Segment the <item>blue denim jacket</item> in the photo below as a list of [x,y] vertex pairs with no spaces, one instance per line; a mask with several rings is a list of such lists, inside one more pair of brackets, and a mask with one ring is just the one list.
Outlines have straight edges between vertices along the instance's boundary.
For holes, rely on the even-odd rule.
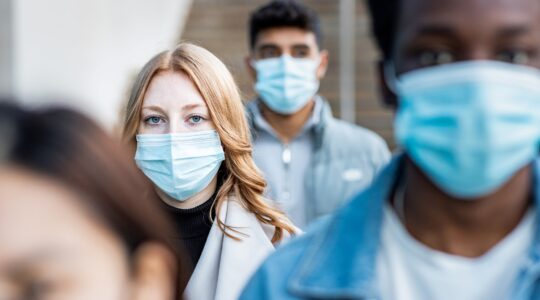
[[[292,241],[273,254],[262,266],[248,284],[240,300],[264,299],[379,299],[375,279],[376,261],[383,215],[383,205],[390,194],[401,170],[403,158],[400,154],[382,171],[371,186],[359,194],[350,202],[333,216],[315,224],[306,234]],[[540,180],[538,175],[540,170],[540,161],[535,161],[534,166],[536,225],[534,241],[530,250],[528,262],[516,279],[516,288],[511,300],[540,300],[540,228],[539,224]]]

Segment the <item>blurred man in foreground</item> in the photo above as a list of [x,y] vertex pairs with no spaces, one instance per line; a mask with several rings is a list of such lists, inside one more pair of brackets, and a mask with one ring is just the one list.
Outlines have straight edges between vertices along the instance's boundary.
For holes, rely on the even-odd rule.
[[540,299],[540,275],[539,178],[540,164],[536,159],[540,138],[540,3],[535,0],[373,0],[369,2],[375,37],[382,54],[381,75],[385,99],[398,107],[395,123],[396,137],[405,154],[397,155],[371,186],[324,224],[281,249],[266,262],[245,290],[243,299],[293,299],[306,298],[329,299],[504,299],[525,300]]

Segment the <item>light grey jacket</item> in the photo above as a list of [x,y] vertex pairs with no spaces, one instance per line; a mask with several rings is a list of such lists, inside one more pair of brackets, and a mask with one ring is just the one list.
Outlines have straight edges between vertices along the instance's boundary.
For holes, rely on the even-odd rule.
[[[253,213],[249,211],[233,196],[229,196],[228,200],[223,203],[219,217],[225,224],[234,228],[241,233],[235,235],[242,239],[236,240],[225,235],[216,222],[213,223],[199,260],[184,292],[184,299],[191,300],[236,300],[249,279],[268,255],[274,252],[275,246],[271,241],[275,227],[260,222]],[[289,232],[284,232],[284,237],[280,244],[287,242],[290,238]],[[300,230],[296,228],[295,234],[301,234]]]
[[[307,205],[307,221],[311,222],[316,218],[333,212],[350,198],[370,183],[381,168],[385,166],[390,159],[390,153],[386,144],[382,138],[372,131],[350,123],[334,118],[328,103],[324,101],[319,121],[315,126],[315,151],[304,181],[307,199],[311,199],[311,205]],[[257,103],[249,103],[247,107],[247,116],[251,126],[253,142],[257,144],[257,135],[259,130],[254,122],[254,113],[251,107]]]

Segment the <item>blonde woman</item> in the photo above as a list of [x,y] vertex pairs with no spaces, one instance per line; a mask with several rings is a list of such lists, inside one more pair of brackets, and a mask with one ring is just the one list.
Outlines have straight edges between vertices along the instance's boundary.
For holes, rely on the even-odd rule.
[[160,53],[147,63],[138,76],[127,105],[123,137],[135,148],[135,159],[139,167],[154,184],[156,192],[176,221],[179,242],[183,244],[193,263],[193,271],[184,293],[188,299],[236,299],[246,282],[265,257],[273,251],[275,245],[294,232],[295,228],[283,213],[267,204],[262,196],[266,183],[254,164],[251,154],[250,134],[239,92],[230,73],[222,62],[207,50],[189,43],[182,43],[173,50]]

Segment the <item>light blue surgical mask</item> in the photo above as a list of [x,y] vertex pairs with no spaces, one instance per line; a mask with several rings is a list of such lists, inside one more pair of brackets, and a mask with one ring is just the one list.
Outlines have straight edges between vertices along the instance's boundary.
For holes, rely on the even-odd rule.
[[257,73],[257,81],[254,88],[262,100],[271,110],[281,114],[288,115],[295,113],[305,106],[318,90],[319,86],[319,82],[316,75],[317,69],[320,63],[319,59],[294,58],[288,55],[283,55],[277,58],[270,58],[251,62]]
[[224,152],[217,132],[213,130],[190,133],[160,134],[141,134],[136,136],[137,144],[135,159],[138,166],[149,179],[161,190],[174,199],[184,201],[198,193],[208,186],[217,173],[224,158]]
[[533,161],[538,154],[540,138],[540,71],[534,68],[493,61],[469,61],[421,69],[404,74],[394,83],[399,99],[399,108],[395,121],[395,133],[397,141],[411,158],[437,186],[448,194],[461,199],[473,199],[493,193],[505,183],[520,169]]

